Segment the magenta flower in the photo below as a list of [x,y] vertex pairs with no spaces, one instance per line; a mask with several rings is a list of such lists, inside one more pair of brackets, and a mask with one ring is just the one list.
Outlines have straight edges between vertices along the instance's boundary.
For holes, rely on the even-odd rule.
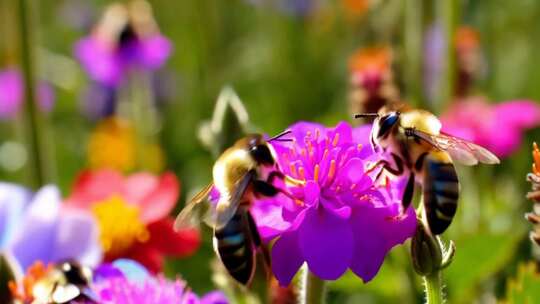
[[167,304],[175,304],[179,303],[194,304],[226,304],[229,303],[222,293],[217,291],[211,292],[200,298],[187,287],[186,283],[178,279],[173,281],[167,279],[162,276],[153,277],[143,266],[134,261],[122,259],[118,260],[111,264],[105,264],[98,268],[95,273],[95,282],[90,286],[101,304],[129,304],[133,303],[148,304],[158,303]]
[[334,128],[327,128],[319,124],[307,122],[300,122],[290,126],[294,142],[277,142],[273,144],[278,156],[278,162],[284,173],[296,178],[306,180],[305,186],[288,189],[297,200],[293,201],[282,195],[258,201],[252,209],[261,235],[265,241],[277,239],[272,249],[272,269],[281,285],[288,285],[303,263],[307,262],[310,271],[324,280],[336,280],[349,268],[366,282],[372,279],[378,271],[388,251],[396,245],[402,243],[414,234],[416,226],[416,216],[413,208],[409,208],[403,215],[400,211],[400,200],[403,186],[378,187],[366,172],[366,168],[373,163],[378,156],[372,150],[368,141],[371,126],[364,126],[352,129],[348,123],[341,122]]
[[510,155],[520,147],[523,134],[526,130],[540,125],[540,106],[533,101],[523,100],[510,101],[497,104],[489,104],[483,97],[474,97],[464,100],[459,100],[452,104],[448,110],[442,115],[441,119],[443,126],[443,131],[454,136],[469,140],[486,148],[493,152],[500,157],[505,157]]
[[93,80],[102,84],[115,88],[125,78],[128,71],[133,70],[153,71],[161,67],[169,57],[172,49],[172,44],[167,38],[160,34],[147,3],[140,1],[134,1],[128,7],[121,4],[114,4],[108,7],[99,23],[91,35],[80,40],[75,47],[75,55]]
[[[24,97],[24,88],[22,76],[18,70],[11,68],[0,71],[0,119],[6,119],[11,118],[18,113],[22,105]],[[40,109],[47,112],[51,110],[54,104],[55,97],[52,88],[47,84],[43,82],[39,82],[37,88],[37,92],[38,102]]]

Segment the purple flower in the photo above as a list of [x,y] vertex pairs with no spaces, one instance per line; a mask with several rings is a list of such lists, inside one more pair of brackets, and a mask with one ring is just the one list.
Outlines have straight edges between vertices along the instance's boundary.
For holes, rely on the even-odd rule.
[[[18,113],[22,105],[24,97],[24,86],[22,76],[18,70],[11,68],[0,71],[0,119],[4,119],[11,118]],[[40,109],[47,112],[51,110],[54,104],[55,97],[52,88],[47,84],[43,82],[39,82],[37,88],[38,102]]]
[[402,184],[385,187],[378,187],[365,171],[377,158],[368,142],[371,126],[364,126],[353,129],[348,123],[341,122],[334,128],[327,128],[319,124],[307,122],[299,122],[290,127],[294,138],[293,142],[277,142],[273,144],[278,156],[279,165],[285,174],[307,181],[305,186],[288,189],[297,200],[293,201],[283,195],[258,201],[252,209],[261,235],[266,241],[277,238],[272,250],[272,270],[282,286],[289,284],[301,265],[306,262],[311,272],[325,280],[336,280],[349,268],[366,282],[372,279],[378,271],[388,251],[413,235],[416,227],[416,217],[414,209],[410,208],[401,215],[400,206]]
[[172,44],[168,39],[159,33],[148,4],[142,1],[135,1],[130,5],[114,4],[108,7],[92,34],[78,41],[75,47],[75,55],[93,80],[108,86],[115,87],[119,85],[130,70],[153,71],[161,67],[168,58],[172,49]]
[[508,101],[497,104],[490,104],[482,97],[472,97],[467,99],[454,102],[446,112],[441,117],[444,132],[471,141],[484,147],[495,153],[498,157],[505,157],[510,155],[520,147],[523,134],[526,130],[540,125],[540,106],[533,101],[523,100]]
[[45,186],[34,194],[23,187],[14,184],[0,183],[0,249],[5,250],[12,254],[24,270],[36,261],[41,261],[45,263],[61,261],[67,259],[74,259],[86,265],[95,265],[101,261],[101,251],[96,224],[91,214],[83,211],[63,208],[59,191],[55,186]]
[[200,298],[187,287],[186,283],[180,280],[171,281],[161,276],[153,277],[149,273],[143,266],[134,261],[122,259],[109,264],[102,265],[94,273],[95,281],[91,287],[101,304],[127,304],[131,303],[150,304],[156,303],[171,304],[181,303],[194,304],[227,304],[228,302],[224,295],[220,292],[216,291],[210,293]]

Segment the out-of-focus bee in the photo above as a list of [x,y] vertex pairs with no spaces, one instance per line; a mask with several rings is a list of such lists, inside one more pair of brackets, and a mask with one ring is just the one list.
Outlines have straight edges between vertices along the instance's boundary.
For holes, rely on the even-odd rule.
[[396,176],[408,174],[408,181],[402,198],[403,211],[407,209],[412,201],[415,181],[422,185],[424,198],[424,211],[431,232],[435,234],[441,234],[448,228],[456,212],[459,195],[459,183],[453,161],[466,165],[475,165],[479,162],[487,164],[499,164],[499,159],[489,151],[477,145],[441,132],[441,124],[435,115],[423,110],[409,108],[404,104],[397,110],[392,110],[387,107],[382,108],[379,113],[357,114],[356,117],[375,117],[370,138],[371,143],[375,150],[381,149],[391,154],[395,167],[388,160],[380,160],[372,169],[383,166],[379,176],[384,170]]
[[[25,303],[29,302],[37,304],[60,304],[69,303],[73,301],[82,301],[85,303],[97,303],[94,296],[88,287],[92,279],[92,273],[90,269],[82,266],[75,262],[67,261],[46,268],[42,264],[38,272],[34,271],[33,276],[24,282],[25,288],[24,294],[19,294],[15,296]],[[38,277],[34,276],[39,273]]]
[[175,224],[175,229],[180,230],[192,224],[196,207],[208,196],[213,186],[220,192],[220,199],[210,213],[210,218],[206,219],[214,229],[214,248],[228,272],[236,280],[245,285],[249,285],[255,270],[255,258],[258,250],[262,249],[266,265],[269,265],[269,259],[262,245],[254,220],[249,211],[253,199],[262,196],[272,197],[280,193],[290,196],[287,192],[274,186],[273,179],[279,178],[290,184],[297,185],[303,183],[285,175],[279,169],[276,162],[275,152],[269,141],[291,141],[282,137],[290,133],[290,131],[286,131],[266,141],[260,134],[253,134],[239,140],[219,157],[213,167],[213,182],[207,186],[194,197],[178,215]]

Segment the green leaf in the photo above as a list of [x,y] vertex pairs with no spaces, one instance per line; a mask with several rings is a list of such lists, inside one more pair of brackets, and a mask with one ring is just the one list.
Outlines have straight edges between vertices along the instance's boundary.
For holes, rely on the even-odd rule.
[[456,241],[456,254],[452,263],[443,273],[443,279],[447,285],[447,291],[450,297],[450,303],[470,303],[474,297],[474,293],[477,289],[480,282],[504,268],[513,256],[522,234],[516,233],[514,234],[497,235],[491,234],[479,234],[465,238]]
[[199,130],[199,138],[204,145],[216,156],[232,145],[234,142],[245,134],[248,128],[249,117],[246,109],[242,102],[234,90],[230,87],[224,87],[219,94],[211,121],[203,123]]
[[507,297],[506,303],[512,304],[516,303],[536,303],[540,298],[540,276],[536,270],[536,265],[532,262],[525,264],[520,264],[518,268],[517,279],[512,279],[508,282],[506,291]]

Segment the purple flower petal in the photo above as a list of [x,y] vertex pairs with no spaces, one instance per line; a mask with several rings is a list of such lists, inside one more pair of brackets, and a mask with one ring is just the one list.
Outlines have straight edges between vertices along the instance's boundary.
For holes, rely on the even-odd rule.
[[14,184],[0,182],[0,248],[4,248],[11,240],[13,235],[19,228],[20,220],[23,215],[24,210],[30,201],[31,199],[31,194],[29,190],[21,186]]
[[411,207],[403,218],[396,218],[398,212],[383,208],[375,208],[368,204],[354,208],[351,218],[351,224],[354,236],[354,258],[350,267],[352,271],[366,282],[370,281],[377,273],[381,266],[388,251],[394,246],[403,242],[413,234],[416,226],[416,215]]
[[140,64],[144,67],[148,69],[153,70],[158,68],[163,65],[170,55],[172,48],[172,44],[168,39],[161,35],[158,35],[147,38],[140,44],[140,52],[139,56]]
[[351,228],[348,222],[321,208],[310,208],[307,213],[301,227],[298,231],[298,241],[302,254],[308,265],[310,271],[322,279],[327,280],[334,280],[340,277],[346,270],[351,262],[353,245],[353,236]]
[[60,211],[56,230],[56,237],[51,245],[51,261],[58,261],[68,259],[74,259],[87,266],[94,266],[98,264],[101,259],[101,249],[99,241],[99,233],[96,222],[91,214],[79,210],[71,209]]
[[37,192],[33,201],[26,211],[26,217],[22,219],[18,232],[14,237],[12,242],[9,246],[9,248],[24,270],[35,261],[40,260],[46,263],[51,262],[52,251],[51,250],[51,244],[54,244],[56,231],[58,223],[58,217],[60,206],[60,194],[57,188],[52,186],[46,186]]
[[272,248],[271,256],[272,262],[272,270],[277,279],[282,286],[287,286],[292,280],[297,271],[299,270],[304,261],[298,243],[298,237],[296,232],[286,232],[276,241]]
[[89,37],[80,40],[75,47],[75,56],[87,71],[93,80],[112,86],[115,86],[121,81],[123,70],[121,61],[117,57],[111,48],[93,37]]

